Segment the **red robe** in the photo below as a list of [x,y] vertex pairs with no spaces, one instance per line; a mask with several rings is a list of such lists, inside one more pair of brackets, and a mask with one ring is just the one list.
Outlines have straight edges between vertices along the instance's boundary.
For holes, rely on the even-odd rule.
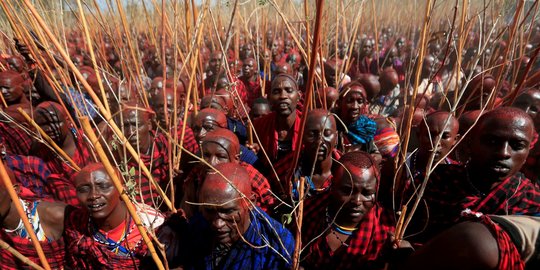
[[[276,129],[276,121],[277,116],[275,112],[273,112],[253,121],[253,126],[260,140],[260,145],[266,152],[270,160],[270,162],[274,163],[278,161],[277,157],[278,151],[278,133]],[[293,132],[292,141],[292,151],[295,151],[297,147],[295,144],[299,135],[300,131],[301,120],[301,116],[300,112],[296,111],[296,117],[294,125],[290,132]],[[263,156],[262,149],[259,153],[260,159],[269,166],[267,159]],[[258,141],[254,139],[255,143]]]
[[[66,264],[74,269],[121,269],[125,270],[130,269],[139,269],[142,260],[149,255],[148,249],[142,240],[134,249],[133,247],[131,256],[121,256],[109,250],[106,246],[95,241],[89,227],[89,216],[87,211],[71,207],[67,207],[65,213],[64,234],[66,245]],[[132,233],[138,228],[133,228]]]
[[315,266],[318,269],[384,269],[384,264],[381,255],[384,246],[389,240],[389,233],[395,231],[394,222],[389,213],[380,206],[376,205],[366,213],[357,230],[346,240],[344,245],[333,251],[329,248],[326,238],[326,234],[330,227],[327,217],[327,212],[329,193],[326,193],[313,199],[306,200],[305,205],[304,220],[303,227],[302,243],[304,244],[304,251],[305,255],[302,256],[303,264],[308,270]]
[[[419,214],[413,220],[411,232],[421,230],[427,223],[427,228],[424,233],[420,234],[418,240],[422,242],[453,225],[458,221],[463,210],[468,209],[486,214],[503,215],[513,215],[517,214],[534,215],[540,212],[540,190],[520,173],[514,175],[502,181],[485,194],[480,194],[471,183],[465,167],[460,165],[440,165],[431,176],[423,197],[429,208],[429,217]],[[422,207],[416,213],[425,213],[426,209]]]

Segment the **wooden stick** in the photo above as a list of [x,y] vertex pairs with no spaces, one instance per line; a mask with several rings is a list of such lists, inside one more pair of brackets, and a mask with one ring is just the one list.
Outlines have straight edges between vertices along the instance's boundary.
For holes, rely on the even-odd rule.
[[[424,22],[422,30],[422,34],[420,42],[419,55],[417,59],[418,63],[415,76],[415,83],[411,100],[409,107],[406,114],[407,118],[404,140],[400,141],[404,144],[400,150],[402,159],[401,160],[402,164],[404,164],[406,160],[405,160],[411,128],[415,107],[415,99],[418,92],[419,83],[420,79],[420,75],[422,68],[424,55],[426,50],[427,36],[432,8],[431,0],[426,1],[426,7],[425,11]],[[422,196],[422,189],[416,201],[406,219],[405,223],[400,229],[400,235],[395,236],[397,241],[401,240],[408,225],[413,216]],[[403,173],[403,169],[400,169],[397,175],[398,179],[397,180],[401,181],[401,173]]]
[[101,162],[105,168],[111,179],[114,185],[120,194],[121,199],[125,204],[131,217],[132,217],[134,222],[150,252],[153,259],[157,266],[159,270],[165,269],[162,262],[158,256],[156,251],[152,242],[148,236],[146,229],[143,225],[141,220],[138,215],[135,208],[124,189],[123,185],[118,176],[101,145],[100,141],[95,134],[93,130],[87,117],[81,117],[80,122],[81,120],[82,127],[88,137],[90,141],[93,145],[99,157]]
[[77,171],[80,171],[80,167],[72,160],[70,156],[66,153],[52,140],[48,134],[43,131],[43,130],[23,109],[19,107],[17,109],[21,115],[25,118],[25,120],[35,128],[45,140],[48,143],[53,147],[55,151],[71,164],[73,168]]
[[109,113],[111,111],[110,110],[108,102],[106,102],[106,96],[105,92],[101,78],[101,73],[98,67],[96,59],[94,52],[92,40],[90,36],[89,29],[87,24],[85,15],[83,9],[82,10],[81,0],[77,0],[77,3],[79,10],[80,15],[82,22],[88,49],[92,62],[95,72],[102,98],[104,102],[105,108]]
[[33,15],[62,57],[69,68],[77,78],[88,93],[109,125],[120,140],[123,145],[125,145],[127,149],[133,157],[138,163],[143,172],[149,179],[156,189],[158,193],[162,198],[169,209],[176,214],[176,210],[167,196],[157,183],[135,149],[129,143],[127,139],[112,119],[111,114],[107,111],[98,97],[80,72],[75,66],[67,53],[52,33],[32,4],[29,0],[23,0],[27,8]]
[[302,237],[301,232],[303,221],[303,210],[304,206],[303,204],[304,198],[305,178],[300,176],[298,189],[299,193],[299,201],[298,210],[296,213],[296,217],[297,229],[295,237],[295,250],[293,258],[293,262],[292,269],[298,270],[300,265],[299,266],[300,260],[300,252],[302,248]]
[[13,189],[13,184],[4,166],[3,162],[0,158],[0,176],[3,180],[6,189],[12,201],[12,205],[14,205],[20,218],[22,221],[31,241],[35,248],[38,255],[43,268],[48,270],[51,269],[42,248],[33,228],[28,219],[28,217],[20,202],[19,198],[14,188]]
[[[313,47],[311,51],[311,61],[309,66],[308,81],[306,89],[307,93],[306,98],[307,103],[301,119],[300,133],[295,143],[297,146],[294,155],[294,160],[290,171],[287,178],[282,180],[286,181],[292,177],[294,173],[294,169],[298,164],[303,136],[303,131],[307,120],[307,116],[310,109],[309,105],[313,94],[313,87],[315,71],[316,60],[318,49],[320,42],[320,32],[321,22],[324,4],[324,0],[317,0],[316,9],[316,18],[314,32]],[[303,209],[302,197],[299,197],[300,201],[297,225],[296,243],[295,252],[293,258],[293,269],[299,269],[299,261],[301,246],[301,233]],[[290,184],[285,182],[286,194],[290,194],[289,188]],[[302,192],[304,186],[302,178],[300,181],[300,189]]]
[[43,270],[45,269],[35,263],[12,247],[7,243],[1,239],[0,240],[0,247],[10,253],[15,257],[34,269],[39,270]]

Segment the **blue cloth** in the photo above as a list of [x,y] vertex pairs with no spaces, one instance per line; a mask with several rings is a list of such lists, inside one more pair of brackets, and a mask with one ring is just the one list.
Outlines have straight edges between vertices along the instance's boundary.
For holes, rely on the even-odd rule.
[[377,127],[376,122],[366,116],[361,115],[356,121],[348,126],[348,131],[347,136],[353,145],[357,145],[362,144],[366,144],[372,141],[376,133]]
[[239,140],[240,144],[245,144],[247,140],[247,136],[248,136],[246,127],[245,126],[241,121],[233,119],[229,117],[227,117],[227,121],[228,129],[237,135],[237,136]]
[[[80,112],[81,114],[95,120],[98,119],[99,111],[97,107],[93,102],[91,98],[88,94],[83,92],[83,94],[77,90],[71,87],[67,87],[67,91],[69,91],[69,95],[68,93],[63,94],[62,98],[68,109],[70,114],[74,119],[78,119],[75,109],[76,107]],[[63,89],[66,90],[66,87]]]
[[253,166],[258,159],[258,156],[251,150],[245,146],[244,145],[240,145],[240,152],[241,150],[240,156],[240,160],[247,163]]
[[222,257],[217,267],[215,267],[212,257],[212,244],[211,233],[208,223],[198,214],[189,222],[193,229],[193,246],[195,248],[190,250],[196,254],[188,254],[188,260],[193,260],[183,269],[239,269],[243,270],[252,269],[290,269],[293,255],[295,242],[292,234],[279,223],[258,207],[250,212],[251,218],[251,223],[247,231],[243,234],[243,238],[251,244],[246,244],[242,239],[238,240],[231,248],[226,255]]

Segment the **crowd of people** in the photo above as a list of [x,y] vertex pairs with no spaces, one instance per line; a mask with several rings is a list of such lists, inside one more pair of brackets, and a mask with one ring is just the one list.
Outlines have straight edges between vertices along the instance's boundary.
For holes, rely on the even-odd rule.
[[[103,35],[97,74],[83,34],[73,30],[66,35],[66,47],[71,59],[50,58],[44,47],[39,50],[15,39],[16,51],[1,56],[0,86],[3,105],[0,115],[0,138],[2,163],[18,195],[18,202],[8,195],[8,187],[0,184],[0,238],[28,260],[41,262],[15,204],[21,204],[52,269],[153,269],[157,266],[136,221],[140,219],[158,250],[159,259],[171,269],[289,269],[298,265],[304,269],[536,269],[540,266],[540,144],[537,139],[540,128],[540,63],[533,54],[540,43],[540,24],[534,24],[522,57],[505,65],[503,54],[509,41],[506,36],[490,41],[483,51],[479,51],[480,29],[472,28],[461,55],[454,46],[460,37],[445,37],[430,41],[424,59],[418,59],[419,37],[404,37],[386,25],[376,35],[361,32],[351,45],[344,40],[317,63],[313,88],[308,90],[308,65],[290,33],[276,27],[259,36],[242,36],[225,52],[207,37],[198,49],[203,72],[197,72],[193,84],[173,46],[165,48],[163,59],[146,32],[136,37],[142,70],[131,74],[110,36]],[[26,269],[31,267],[8,249],[0,249],[1,269]],[[404,204],[411,206],[419,196],[420,201],[403,237],[397,236]],[[88,117],[100,141],[91,141],[82,127],[81,118]],[[91,88],[86,88],[66,63],[70,59]],[[106,162],[97,153],[97,142],[106,150]],[[123,193],[115,187],[113,177],[123,180]],[[132,218],[127,205],[134,204],[139,219]],[[109,163],[114,164],[114,175],[105,168]],[[129,202],[120,198],[127,193]]]

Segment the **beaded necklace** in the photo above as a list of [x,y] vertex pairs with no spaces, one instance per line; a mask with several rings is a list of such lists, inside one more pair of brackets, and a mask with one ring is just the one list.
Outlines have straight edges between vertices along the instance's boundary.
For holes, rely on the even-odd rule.
[[[90,216],[89,219],[88,226],[94,240],[100,244],[106,246],[108,249],[116,254],[123,255],[133,255],[133,250],[142,242],[140,241],[131,249],[129,249],[129,245],[126,241],[133,230],[135,226],[135,223],[132,224],[132,219],[130,215],[127,222],[124,228],[123,236],[117,241],[111,239],[101,232],[99,230],[95,224],[94,225]],[[126,242],[126,243],[126,247],[122,245],[122,242]]]

